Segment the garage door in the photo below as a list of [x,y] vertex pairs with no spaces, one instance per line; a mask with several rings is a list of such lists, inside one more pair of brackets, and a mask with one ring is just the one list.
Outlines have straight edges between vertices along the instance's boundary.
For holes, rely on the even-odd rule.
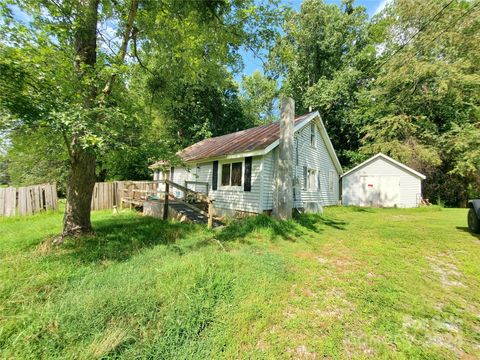
[[400,182],[398,176],[385,176],[361,176],[361,190],[363,193],[360,197],[361,206],[370,206],[393,207],[399,204],[400,200]]

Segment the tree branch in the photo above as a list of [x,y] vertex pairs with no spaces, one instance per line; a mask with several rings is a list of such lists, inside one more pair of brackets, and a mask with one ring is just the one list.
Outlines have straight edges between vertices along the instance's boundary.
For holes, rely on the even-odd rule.
[[156,74],[145,65],[143,63],[140,58],[138,54],[137,47],[137,38],[138,30],[135,28],[134,27],[132,34],[132,44],[133,54],[139,65],[148,72],[155,77],[156,77]]
[[[127,22],[121,45],[119,51],[117,55],[117,59],[118,63],[123,63],[126,56],[128,45],[134,25],[135,18],[138,10],[139,0],[132,0],[127,20]],[[113,73],[108,80],[103,90],[103,99],[111,93],[113,85],[116,79],[117,75],[116,73]]]
[[62,136],[64,140],[65,144],[69,157],[70,161],[72,161],[73,157],[72,151],[71,148],[70,143],[64,130],[61,130]]

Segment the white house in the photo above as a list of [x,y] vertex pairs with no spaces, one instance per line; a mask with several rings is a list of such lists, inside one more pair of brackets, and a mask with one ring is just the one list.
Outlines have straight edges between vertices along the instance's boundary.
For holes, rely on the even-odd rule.
[[424,175],[405,165],[381,153],[379,153],[343,174],[341,179],[342,187],[342,205],[370,206],[389,207],[416,207],[420,204],[422,197],[421,181],[426,178]]
[[[215,211],[216,215],[238,215],[247,213],[270,213],[274,207],[274,198],[278,196],[277,175],[279,161],[280,121],[221,136],[203,140],[185,149],[178,153],[187,166],[183,167],[172,167],[169,172],[155,171],[154,179],[158,180],[166,177],[177,184],[186,185],[193,190],[205,193],[214,200]],[[316,210],[320,206],[336,205],[339,201],[339,177],[342,173],[342,169],[319,113],[317,111],[289,120],[294,131],[285,135],[289,140],[291,154],[289,164],[293,179],[289,184],[293,200],[293,207]],[[174,190],[176,196],[181,198],[182,192]]]

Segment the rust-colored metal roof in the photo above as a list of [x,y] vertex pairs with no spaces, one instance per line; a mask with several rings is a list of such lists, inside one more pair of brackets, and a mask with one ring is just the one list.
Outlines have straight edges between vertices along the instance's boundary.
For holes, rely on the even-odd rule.
[[[184,161],[188,162],[211,158],[220,157],[228,155],[248,152],[265,149],[274,142],[279,139],[279,122],[272,122],[272,123],[236,132],[221,136],[206,139],[192,145],[182,150],[178,154]],[[311,113],[295,118],[295,125],[307,118]]]

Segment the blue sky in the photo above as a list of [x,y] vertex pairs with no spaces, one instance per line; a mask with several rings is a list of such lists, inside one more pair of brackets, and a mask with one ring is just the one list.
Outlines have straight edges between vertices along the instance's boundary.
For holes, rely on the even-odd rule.
[[[262,60],[255,57],[251,51],[242,50],[241,54],[243,58],[244,66],[242,74],[238,74],[236,77],[238,81],[240,80],[242,75],[250,75],[256,70],[262,71]],[[355,0],[355,5],[365,7],[370,17],[382,10],[391,0]],[[281,0],[281,3],[299,11],[303,0]],[[12,6],[15,17],[19,20],[27,22],[29,20],[28,16],[20,11],[17,6]],[[342,1],[340,0],[325,0],[327,3],[336,4],[340,6]]]
[[[262,71],[262,61],[254,56],[250,51],[241,51],[242,55],[244,64],[243,75],[250,75],[256,70]],[[378,12],[381,11],[390,0],[355,0],[355,6],[364,6],[366,9],[370,17],[371,17]],[[299,11],[303,0],[283,0],[282,3],[291,7]],[[324,0],[328,3],[334,4],[341,5],[341,0]]]

